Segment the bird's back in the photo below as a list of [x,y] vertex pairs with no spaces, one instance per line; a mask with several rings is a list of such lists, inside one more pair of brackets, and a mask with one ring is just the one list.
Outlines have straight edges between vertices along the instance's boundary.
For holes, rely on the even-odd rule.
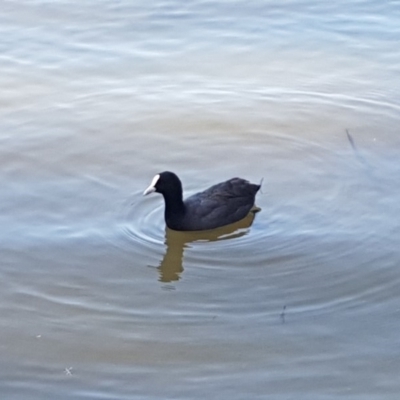
[[185,214],[181,221],[183,230],[198,230],[213,229],[222,225],[227,225],[238,221],[242,219],[249,213],[255,202],[255,196],[261,185],[253,184],[241,178],[232,178],[232,179],[212,186],[206,190],[195,194],[191,196],[184,201],[185,207]]

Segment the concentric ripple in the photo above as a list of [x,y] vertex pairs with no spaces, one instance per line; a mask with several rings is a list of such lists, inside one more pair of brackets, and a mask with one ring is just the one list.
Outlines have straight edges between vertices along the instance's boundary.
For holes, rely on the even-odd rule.
[[[164,250],[164,256],[160,263],[162,265],[168,264],[168,259],[172,259],[172,263],[182,264],[172,268],[182,269],[183,255],[185,249],[190,249],[192,261],[198,264],[208,263],[210,259],[210,251],[223,254],[230,250],[234,246],[245,246],[255,214],[251,213],[244,219],[234,224],[211,231],[197,232],[177,232],[166,228],[164,220],[164,204],[161,196],[156,195],[143,198],[140,192],[133,195],[133,204],[128,206],[125,211],[124,221],[121,226],[126,248],[132,248],[135,252],[152,257],[155,254],[159,255]],[[222,256],[218,262],[226,262]],[[202,246],[206,244],[208,247],[207,251]],[[214,253],[213,261],[217,260]]]
[[[393,163],[382,169],[370,162],[368,169],[354,151],[358,151],[366,160],[370,154],[351,147],[343,131],[343,149],[337,149],[308,140],[279,135],[263,135],[263,151],[270,157],[269,164],[277,173],[275,180],[272,174],[267,177],[261,193],[257,197],[257,204],[262,211],[236,224],[213,231],[186,233],[166,229],[163,215],[164,207],[162,197],[158,195],[144,197],[138,191],[124,208],[121,229],[125,249],[141,255],[147,264],[158,268],[160,282],[178,281],[188,271],[204,274],[210,279],[222,275],[231,279],[240,279],[244,290],[264,291],[263,286],[279,293],[299,312],[332,312],[343,308],[362,307],[367,298],[383,300],[389,296],[393,287],[389,250],[392,245],[394,225],[389,215],[399,211],[399,205],[382,200],[393,185]],[[379,279],[380,285],[371,290],[372,279]],[[383,266],[378,278],[376,263]],[[260,157],[258,145],[254,150],[255,157]],[[290,164],[283,161],[290,158]],[[244,304],[250,299],[243,299]]]

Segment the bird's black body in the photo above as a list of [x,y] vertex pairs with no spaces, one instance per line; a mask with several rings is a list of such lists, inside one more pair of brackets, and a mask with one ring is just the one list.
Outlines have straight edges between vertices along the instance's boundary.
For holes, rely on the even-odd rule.
[[254,205],[256,192],[260,189],[260,185],[253,184],[241,178],[233,178],[229,180],[215,185],[202,192],[197,193],[183,200],[182,185],[180,180],[174,173],[166,171],[161,173],[154,178],[152,184],[145,192],[145,194],[156,191],[163,195],[165,203],[165,219],[167,226],[171,229],[179,231],[209,230],[236,222],[244,218],[250,211]]

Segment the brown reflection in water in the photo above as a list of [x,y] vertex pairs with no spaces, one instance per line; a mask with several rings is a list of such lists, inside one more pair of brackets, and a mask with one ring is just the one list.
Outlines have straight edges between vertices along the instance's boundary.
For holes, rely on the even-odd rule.
[[160,275],[159,281],[166,282],[178,281],[183,270],[183,261],[184,249],[191,243],[198,241],[209,242],[233,239],[246,235],[255,218],[255,213],[260,210],[255,208],[254,212],[250,212],[244,219],[233,224],[212,230],[205,231],[185,232],[174,231],[166,227],[164,244],[166,245],[166,252],[158,268]]

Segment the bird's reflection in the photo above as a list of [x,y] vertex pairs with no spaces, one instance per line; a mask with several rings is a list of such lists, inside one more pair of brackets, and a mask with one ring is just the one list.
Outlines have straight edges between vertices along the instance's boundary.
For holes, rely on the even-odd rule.
[[159,280],[166,283],[179,280],[184,269],[183,266],[183,261],[184,249],[190,245],[188,244],[198,241],[213,241],[228,240],[240,237],[246,235],[249,230],[248,228],[252,225],[257,209],[252,212],[250,212],[247,217],[231,225],[208,231],[184,232],[174,231],[166,228],[164,242],[166,246],[166,252],[158,268],[160,276]]

